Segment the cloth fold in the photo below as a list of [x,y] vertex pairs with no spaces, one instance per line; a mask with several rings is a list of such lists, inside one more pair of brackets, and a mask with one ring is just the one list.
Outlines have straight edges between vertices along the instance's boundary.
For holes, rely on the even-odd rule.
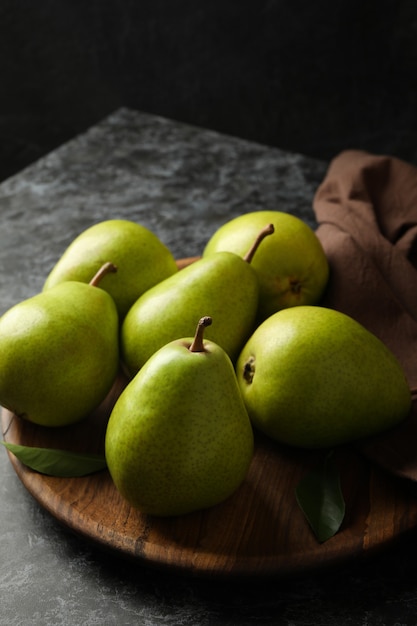
[[349,150],[341,153],[333,159],[313,201],[313,207],[318,225],[317,233],[329,261],[331,278],[321,304],[348,314],[357,320],[377,336],[388,346],[401,362],[411,389],[416,391],[409,420],[399,428],[362,444],[363,451],[392,472],[417,480],[417,167],[395,157],[374,155],[359,150]]
[[359,151],[346,151],[337,156],[331,163],[324,179],[315,194],[313,206],[318,224],[317,234],[329,260],[331,276],[323,304],[350,314],[385,342],[400,360],[412,387],[417,387],[417,168],[394,157],[375,156]]

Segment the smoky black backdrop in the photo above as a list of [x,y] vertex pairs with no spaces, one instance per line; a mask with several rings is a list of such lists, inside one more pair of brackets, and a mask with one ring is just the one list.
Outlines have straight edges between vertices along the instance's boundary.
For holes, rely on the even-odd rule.
[[0,1],[0,180],[10,175],[123,105],[327,160],[344,148],[361,148],[380,153],[390,153],[417,163],[417,3],[404,0],[315,0],[137,0],[4,0]]

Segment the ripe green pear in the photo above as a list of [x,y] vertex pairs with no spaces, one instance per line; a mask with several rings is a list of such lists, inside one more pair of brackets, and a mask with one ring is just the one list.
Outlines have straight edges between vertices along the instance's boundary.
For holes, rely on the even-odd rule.
[[126,315],[121,327],[121,350],[122,360],[131,376],[136,374],[150,356],[167,343],[178,338],[190,336],[194,331],[195,321],[200,315],[202,310],[209,310],[217,323],[206,331],[207,338],[219,344],[234,362],[254,327],[258,302],[259,287],[257,275],[252,267],[253,259],[265,241],[273,232],[269,225],[258,232],[245,258],[230,252],[220,252],[199,260],[145,292],[134,304]]
[[60,284],[11,307],[0,319],[0,404],[22,418],[43,426],[65,426],[79,421],[84,418],[104,400],[114,381],[119,367],[119,350],[118,341],[119,323],[117,309],[110,295],[94,284],[73,281]]
[[262,225],[269,222],[274,225],[275,234],[263,243],[252,262],[253,267],[258,275],[260,286],[258,320],[261,321],[281,309],[301,305],[317,304],[320,300],[328,281],[329,273],[329,265],[320,241],[309,225],[293,215],[277,211],[259,211],[240,215],[221,226],[209,240],[203,252],[203,258],[215,252],[226,250],[242,255]]
[[278,442],[306,448],[324,448],[346,443],[378,433],[396,425],[407,416],[411,405],[411,392],[402,368],[394,355],[377,337],[352,318],[338,311],[316,306],[302,306],[276,312],[257,328],[241,352],[236,365],[236,373],[243,398],[253,425]]
[[211,318],[201,318],[195,338],[184,338],[169,343],[153,355],[139,372],[128,384],[116,402],[108,423],[105,441],[106,461],[116,488],[131,505],[145,513],[158,516],[177,516],[213,506],[229,497],[244,480],[253,456],[253,430],[239,391],[233,366],[228,356],[220,346],[203,338],[202,333],[206,325],[211,323]]
[[88,228],[75,238],[52,269],[45,282],[43,291],[63,281],[73,280],[88,283],[90,279],[109,258],[118,269],[117,274],[109,274],[102,281],[100,286],[110,294],[116,302],[120,321],[137,298],[149,288],[178,271],[174,256],[155,234],[142,225],[129,220],[113,219],[100,222]]

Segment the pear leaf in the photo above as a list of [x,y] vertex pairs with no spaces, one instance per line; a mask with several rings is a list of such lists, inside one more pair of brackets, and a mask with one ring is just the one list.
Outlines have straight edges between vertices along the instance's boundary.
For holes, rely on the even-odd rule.
[[341,489],[339,472],[332,459],[332,452],[325,457],[322,465],[314,469],[302,478],[295,490],[297,502],[311,527],[317,539],[321,543],[325,542],[337,533],[343,521],[345,513],[345,503]]
[[1,443],[25,465],[30,468],[40,473],[51,476],[58,477],[80,477],[100,471],[107,467],[105,457],[102,455],[79,453],[56,449],[27,446],[20,445],[2,441]]

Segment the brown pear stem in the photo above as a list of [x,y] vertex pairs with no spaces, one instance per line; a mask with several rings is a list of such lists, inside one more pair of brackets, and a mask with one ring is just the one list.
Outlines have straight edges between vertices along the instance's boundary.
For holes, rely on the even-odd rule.
[[258,234],[254,242],[249,250],[243,258],[246,262],[250,263],[252,260],[261,242],[265,237],[274,233],[274,227],[272,223],[264,227]]
[[189,348],[189,352],[204,352],[205,350],[203,342],[204,333],[205,327],[212,325],[212,318],[208,316],[205,316],[200,319],[198,323],[193,341]]
[[101,267],[94,276],[89,283],[89,285],[94,286],[98,286],[101,281],[103,277],[109,273],[113,273],[117,272],[117,268],[114,264],[110,262],[105,262]]

